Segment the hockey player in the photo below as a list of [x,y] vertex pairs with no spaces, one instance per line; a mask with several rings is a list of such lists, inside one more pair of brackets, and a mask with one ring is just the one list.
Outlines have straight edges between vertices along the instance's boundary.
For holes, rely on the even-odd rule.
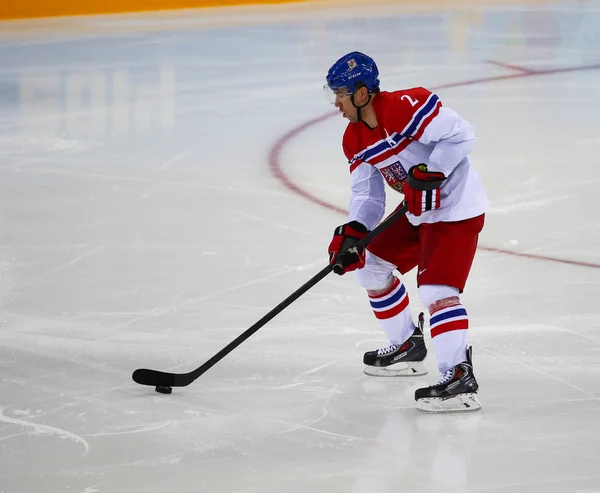
[[[417,267],[417,282],[420,299],[429,312],[430,329],[441,378],[437,384],[416,390],[417,409],[428,412],[474,411],[481,407],[477,398],[478,386],[473,370],[471,348],[467,346],[468,315],[460,300],[474,257],[488,202],[485,191],[468,157],[474,146],[475,139],[472,126],[452,110],[443,106],[437,95],[422,87],[390,92],[381,91],[378,69],[373,59],[359,52],[352,52],[339,59],[328,71],[325,88],[335,106],[350,121],[343,137],[343,149],[349,163],[351,180],[351,196],[348,222],[336,228],[329,249],[330,262],[338,275],[355,270],[360,285],[365,288],[374,314],[389,339],[388,347],[364,353],[365,374],[377,376],[414,376],[426,374],[423,363],[427,353],[423,337],[423,313],[415,327],[409,307],[409,298],[401,279],[393,274],[395,269],[402,275]],[[395,191],[403,193],[408,212],[382,233],[364,251],[352,247],[381,221],[384,214],[386,182]]]

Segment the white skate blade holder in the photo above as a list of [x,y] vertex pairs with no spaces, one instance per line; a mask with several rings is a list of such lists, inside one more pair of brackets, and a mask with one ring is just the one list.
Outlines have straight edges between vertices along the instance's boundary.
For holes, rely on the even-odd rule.
[[417,401],[417,408],[420,412],[432,414],[451,413],[459,413],[479,411],[482,407],[475,393],[466,393],[464,394],[460,394],[450,398],[425,398]]
[[407,362],[405,363],[398,363],[384,367],[376,366],[365,366],[363,371],[367,376],[384,377],[413,377],[426,375],[428,372],[425,366],[424,362]]

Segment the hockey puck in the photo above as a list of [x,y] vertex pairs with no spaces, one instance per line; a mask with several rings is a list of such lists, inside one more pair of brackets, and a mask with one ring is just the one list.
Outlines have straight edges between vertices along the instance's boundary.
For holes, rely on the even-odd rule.
[[157,386],[155,389],[156,392],[164,394],[171,394],[172,392],[172,387],[168,386]]

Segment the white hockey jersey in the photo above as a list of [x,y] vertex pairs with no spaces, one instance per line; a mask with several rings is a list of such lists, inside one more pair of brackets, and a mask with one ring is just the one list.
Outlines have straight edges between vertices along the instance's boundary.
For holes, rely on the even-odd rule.
[[343,149],[350,165],[352,192],[350,207],[349,221],[356,220],[372,230],[381,220],[385,209],[385,181],[392,188],[401,192],[409,169],[414,165],[425,163],[431,171],[441,171],[447,178],[441,186],[441,209],[428,211],[417,217],[411,214],[406,214],[411,224],[458,221],[478,216],[487,211],[489,204],[484,188],[468,157],[474,146],[475,140],[473,127],[454,111],[443,107],[437,95],[421,87],[392,92],[382,92],[374,97],[373,104],[379,126],[371,130],[364,122],[349,123],[343,138]]

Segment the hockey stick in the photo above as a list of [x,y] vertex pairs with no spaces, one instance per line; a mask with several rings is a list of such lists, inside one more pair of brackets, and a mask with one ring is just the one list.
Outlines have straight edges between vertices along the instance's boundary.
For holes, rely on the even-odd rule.
[[[159,387],[182,387],[187,386],[208,370],[241,344],[277,315],[324,278],[333,270],[333,265],[328,265],[264,316],[239,336],[199,367],[188,373],[171,373],[148,369],[136,369],[131,377],[138,384]],[[389,227],[401,216],[408,212],[405,204],[394,212],[365,237],[356,244],[357,248],[365,247],[378,235]]]

